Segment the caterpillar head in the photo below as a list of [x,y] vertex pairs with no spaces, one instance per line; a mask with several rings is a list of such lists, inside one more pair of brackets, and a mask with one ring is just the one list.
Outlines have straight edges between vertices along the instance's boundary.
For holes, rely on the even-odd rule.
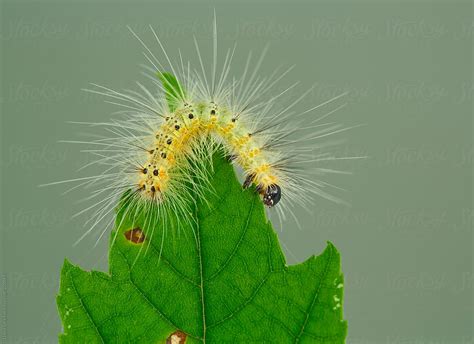
[[264,192],[263,195],[263,202],[266,206],[271,207],[275,205],[280,201],[281,197],[281,189],[277,184],[273,184],[269,186],[268,186]]

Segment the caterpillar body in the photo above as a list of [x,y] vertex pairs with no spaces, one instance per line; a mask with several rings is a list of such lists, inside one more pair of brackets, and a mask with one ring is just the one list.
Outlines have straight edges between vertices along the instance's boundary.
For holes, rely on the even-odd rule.
[[[204,197],[210,185],[209,163],[216,152],[222,148],[226,156],[243,170],[243,188],[253,185],[267,207],[275,210],[282,223],[288,213],[297,220],[292,211],[293,207],[310,205],[315,195],[339,202],[328,189],[338,188],[323,180],[322,175],[346,172],[322,166],[323,162],[364,157],[337,156],[327,148],[341,142],[327,139],[352,128],[324,120],[347,104],[333,106],[345,93],[339,95],[299,113],[294,113],[294,108],[311,90],[306,91],[285,104],[282,100],[298,83],[293,84],[276,94],[269,92],[293,69],[277,70],[266,79],[258,76],[266,50],[256,60],[249,54],[243,71],[231,78],[230,73],[235,47],[227,50],[223,63],[218,69],[217,56],[217,25],[214,19],[213,60],[208,74],[195,38],[195,46],[200,68],[193,69],[190,62],[185,62],[180,51],[175,59],[170,58],[155,31],[150,27],[163,58],[157,58],[150,48],[130,29],[144,48],[144,55],[149,63],[146,76],[151,80],[153,89],[137,82],[138,90],[117,91],[97,85],[87,91],[105,96],[110,103],[121,107],[117,117],[106,123],[75,122],[92,127],[101,127],[101,137],[88,141],[66,141],[88,145],[86,151],[97,158],[85,167],[96,165],[106,168],[101,174],[64,181],[78,183],[69,190],[82,186],[92,191],[87,201],[96,200],[76,215],[92,211],[86,223],[90,227],[83,237],[101,224],[105,230],[113,221],[113,212],[126,190],[131,212],[152,209],[171,214],[181,221],[191,222],[191,205]],[[308,120],[308,115],[324,109],[328,110]],[[103,137],[103,127],[108,135]]]
[[163,201],[167,192],[170,172],[176,165],[183,164],[190,152],[189,147],[197,147],[193,143],[203,137],[213,136],[215,141],[222,142],[230,158],[238,163],[244,169],[246,177],[243,187],[248,187],[251,183],[255,183],[257,189],[262,195],[264,203],[270,207],[276,205],[281,197],[281,189],[279,185],[283,177],[279,175],[278,169],[272,168],[276,162],[272,160],[272,155],[263,149],[263,144],[253,137],[244,120],[239,120],[237,115],[224,106],[220,106],[212,101],[208,103],[199,101],[195,103],[185,102],[172,113],[165,117],[165,121],[160,127],[155,136],[156,141],[149,150],[149,155],[138,181],[138,189],[150,200],[156,199]]

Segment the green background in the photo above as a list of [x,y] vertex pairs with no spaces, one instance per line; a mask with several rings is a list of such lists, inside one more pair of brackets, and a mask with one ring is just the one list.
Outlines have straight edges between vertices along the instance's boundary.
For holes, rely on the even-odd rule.
[[84,230],[84,218],[70,219],[82,206],[76,202],[87,194],[83,191],[61,196],[66,187],[37,188],[38,184],[76,177],[75,170],[90,160],[78,147],[56,143],[62,139],[80,139],[84,129],[65,122],[69,121],[107,121],[114,107],[79,90],[94,82],[117,89],[129,87],[134,80],[142,80],[139,64],[145,62],[139,45],[126,28],[127,23],[152,46],[153,42],[147,26],[151,23],[171,52],[181,47],[185,55],[193,51],[192,34],[204,44],[209,43],[213,7],[217,12],[221,46],[229,47],[237,39],[239,52],[236,67],[242,66],[249,50],[257,51],[270,41],[270,51],[260,74],[269,75],[276,66],[297,64],[287,82],[300,81],[298,93],[314,85],[314,89],[296,109],[303,111],[348,89],[348,106],[333,118],[349,125],[362,123],[367,125],[342,135],[348,141],[338,148],[342,154],[371,156],[367,160],[334,165],[355,172],[350,176],[333,176],[329,180],[349,190],[340,196],[352,204],[351,208],[318,200],[311,212],[297,212],[302,229],[289,220],[278,233],[289,263],[300,262],[323,249],[328,239],[341,251],[345,285],[345,314],[349,327],[348,343],[472,343],[473,312],[472,227],[473,222],[472,189],[473,145],[472,103],[474,92],[472,57],[474,30],[472,3],[451,1],[371,1],[205,2],[3,1],[1,7],[1,197],[1,286],[0,343],[54,343],[61,328],[55,304],[60,268],[65,257],[87,269],[107,270],[107,238],[97,242],[94,235],[73,246]]

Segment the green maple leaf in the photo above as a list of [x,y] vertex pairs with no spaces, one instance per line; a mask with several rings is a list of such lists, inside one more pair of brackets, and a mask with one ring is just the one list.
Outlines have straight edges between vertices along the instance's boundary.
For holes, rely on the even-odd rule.
[[[95,271],[87,272],[65,260],[61,275],[61,283],[57,302],[64,333],[60,334],[60,343],[184,343],[206,342],[213,343],[343,343],[348,328],[342,313],[343,277],[340,271],[340,255],[330,242],[320,256],[312,256],[302,264],[287,266],[276,235],[266,218],[261,200],[254,189],[243,190],[238,181],[230,164],[217,154],[211,170],[212,188],[204,198],[208,201],[196,205],[193,216],[195,222],[178,235],[173,216],[158,223],[166,223],[167,228],[151,225],[144,215],[126,211],[127,207],[121,207],[116,220],[116,228],[111,234],[109,258],[109,274]],[[158,77],[162,80],[170,107],[174,107],[179,83],[170,73],[158,73]]]
[[[346,334],[346,323],[342,318],[342,279],[339,254],[333,245],[329,243],[321,256],[313,256],[302,264],[287,266],[275,233],[265,218],[262,202],[253,190],[242,190],[231,167],[224,159],[216,158],[213,173],[214,194],[209,193],[209,203],[197,205],[195,217],[197,223],[194,229],[196,236],[182,234],[166,239],[160,257],[161,235],[162,228],[147,228],[142,217],[134,221],[119,214],[117,222],[123,222],[110,237],[118,236],[110,250],[110,274],[95,271],[87,272],[65,260],[61,275],[60,293],[57,300],[64,331],[60,336],[61,343],[113,343],[122,342],[145,343],[163,343],[174,332],[181,331],[187,335],[187,343],[202,342],[217,343],[228,342],[241,343],[262,342],[285,343],[342,343]],[[130,241],[130,229],[141,228],[146,239],[140,244]],[[149,245],[147,253],[143,251],[145,243]],[[166,228],[171,233],[174,228]]]

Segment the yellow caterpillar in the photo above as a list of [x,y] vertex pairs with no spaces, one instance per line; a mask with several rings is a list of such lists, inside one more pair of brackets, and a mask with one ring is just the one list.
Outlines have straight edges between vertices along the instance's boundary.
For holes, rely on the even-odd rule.
[[207,103],[203,102],[180,104],[174,112],[165,117],[165,121],[156,132],[153,144],[148,150],[148,156],[138,178],[138,189],[150,200],[156,199],[163,200],[169,186],[170,174],[174,168],[185,160],[190,153],[190,147],[194,147],[194,141],[207,136],[215,136],[216,141],[222,142],[232,158],[243,168],[247,175],[244,186],[248,187],[251,183],[255,183],[263,198],[263,202],[270,207],[276,205],[281,197],[281,189],[279,185],[280,180],[278,170],[271,167],[271,157],[267,151],[263,150],[258,140],[254,138],[246,125],[245,121],[240,119],[225,106],[220,106],[214,102]]
[[[266,206],[277,209],[277,214],[282,221],[289,213],[298,222],[291,209],[311,205],[314,194],[337,202],[331,191],[338,188],[322,179],[327,174],[344,172],[321,164],[338,160],[363,158],[364,157],[338,156],[327,148],[339,142],[327,139],[352,128],[332,122],[322,122],[347,104],[333,106],[345,93],[298,113],[294,108],[312,89],[296,96],[289,96],[296,83],[279,92],[270,93],[275,87],[292,69],[283,70],[277,69],[268,77],[260,77],[259,72],[266,50],[256,59],[249,54],[243,71],[230,75],[235,46],[227,50],[223,63],[218,65],[217,26],[214,20],[213,58],[210,70],[206,70],[197,40],[195,44],[198,61],[197,68],[183,58],[181,52],[171,59],[154,30],[150,28],[162,56],[158,59],[154,52],[132,31],[144,48],[144,55],[149,64],[147,77],[152,81],[152,87],[137,82],[137,90],[117,91],[94,84],[94,89],[88,91],[105,96],[109,102],[122,108],[117,117],[108,122],[81,123],[93,128],[102,128],[100,136],[88,141],[66,141],[87,145],[85,151],[97,158],[84,167],[101,166],[103,173],[54,183],[72,182],[77,183],[71,190],[81,186],[93,191],[86,200],[93,203],[78,213],[94,212],[85,223],[91,226],[84,236],[99,225],[106,229],[113,221],[113,212],[124,192],[130,190],[126,197],[130,200],[129,212],[153,208],[190,222],[191,204],[204,197],[210,182],[207,167],[218,147],[223,147],[226,156],[244,171],[243,188],[253,185]],[[308,117],[322,109],[327,110],[313,117]],[[286,95],[290,101],[283,102]]]

